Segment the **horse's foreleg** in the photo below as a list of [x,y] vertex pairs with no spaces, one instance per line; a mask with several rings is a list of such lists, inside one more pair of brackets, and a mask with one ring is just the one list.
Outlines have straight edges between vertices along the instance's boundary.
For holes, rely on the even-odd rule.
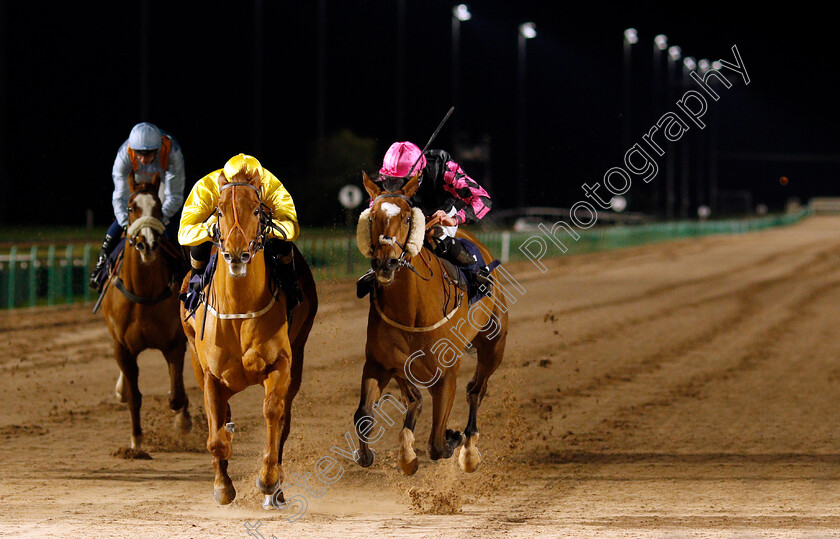
[[227,471],[228,465],[228,460],[232,454],[232,434],[225,429],[226,420],[229,414],[229,407],[228,403],[231,393],[222,383],[209,372],[205,372],[203,377],[204,401],[207,416],[209,433],[207,443],[208,450],[213,456],[213,464],[215,473],[214,488],[214,498],[220,504],[225,505],[230,503],[234,500],[236,493]]
[[115,387],[115,394],[119,402],[123,403],[127,402],[125,394],[125,378],[121,370],[120,372]]
[[282,465],[283,457],[283,451],[285,443],[289,434],[291,421],[291,409],[293,401],[300,388],[302,380],[302,370],[304,353],[303,346],[298,349],[293,349],[289,386],[286,394],[285,403],[281,424],[281,432],[278,456],[278,464]]
[[456,376],[458,368],[458,363],[447,371],[443,376],[430,390],[433,400],[433,423],[428,445],[430,459],[435,460],[450,457],[463,440],[461,432],[446,429],[447,423],[454,400],[456,388]]
[[263,411],[265,417],[267,430],[267,439],[265,452],[263,456],[263,464],[257,479],[257,486],[263,494],[272,495],[283,480],[282,468],[279,463],[279,455],[281,435],[281,428],[280,423],[284,412],[287,392],[290,384],[290,359],[287,354],[285,357],[280,357],[274,364],[274,370],[270,372],[264,382],[265,392]]
[[[368,357],[364,366],[362,378],[360,404],[354,416],[354,423],[359,441],[359,453],[357,457],[358,464],[365,468],[373,464],[374,454],[366,440],[366,432],[359,432],[360,420],[366,417],[374,418],[373,406],[378,400],[382,391],[393,376],[376,361]],[[361,427],[368,426],[366,421]]]
[[119,343],[115,342],[114,347],[114,354],[124,380],[123,389],[125,398],[128,403],[130,413],[132,430],[131,441],[131,448],[137,450],[141,450],[142,440],[142,431],[140,417],[140,412],[142,401],[142,395],[139,390],[138,379],[139,372],[137,362],[137,358],[125,347]]
[[182,342],[166,352],[165,356],[169,369],[170,380],[169,403],[170,408],[176,412],[175,421],[175,425],[178,430],[183,433],[189,432],[192,427],[192,423],[188,408],[189,401],[185,391],[183,375],[184,359],[186,348],[186,343]]
[[412,384],[408,383],[405,379],[397,378],[397,382],[400,387],[403,396],[407,404],[407,409],[405,417],[403,429],[399,432],[400,449],[398,459],[398,463],[402,473],[409,476],[414,474],[418,468],[418,460],[413,446],[414,442],[414,431],[418,417],[422,410],[422,394],[418,388]]
[[474,472],[480,463],[481,456],[477,448],[477,443],[479,436],[477,425],[477,412],[486,392],[488,380],[501,363],[506,341],[506,332],[491,341],[481,337],[475,342],[477,350],[477,364],[473,378],[466,386],[466,395],[469,406],[469,416],[464,432],[466,439],[459,453],[459,467],[466,472]]

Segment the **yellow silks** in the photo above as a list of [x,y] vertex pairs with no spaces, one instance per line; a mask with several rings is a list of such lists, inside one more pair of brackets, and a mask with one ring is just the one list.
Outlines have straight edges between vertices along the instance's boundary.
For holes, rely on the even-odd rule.
[[[299,236],[299,228],[294,203],[291,196],[280,181],[269,171],[261,166],[258,160],[251,156],[239,154],[228,161],[223,169],[217,170],[203,177],[195,184],[186,200],[181,218],[178,238],[180,245],[193,246],[210,240],[212,226],[216,220],[214,213],[220,197],[219,178],[223,173],[226,178],[234,176],[238,173],[245,172],[248,176],[259,175],[261,179],[261,199],[273,212],[273,223],[285,232],[287,240],[292,241]],[[268,236],[283,238],[280,232],[269,230]]]

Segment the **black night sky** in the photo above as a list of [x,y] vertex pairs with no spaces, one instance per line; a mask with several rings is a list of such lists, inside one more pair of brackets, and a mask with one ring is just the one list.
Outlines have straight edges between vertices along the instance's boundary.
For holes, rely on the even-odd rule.
[[[86,208],[94,208],[97,225],[110,223],[111,166],[117,150],[135,123],[149,120],[175,136],[184,150],[188,186],[238,152],[252,153],[287,185],[292,195],[317,180],[312,175],[318,129],[318,91],[323,91],[325,134],[345,129],[375,140],[378,160],[392,141],[408,139],[422,146],[451,104],[451,1],[405,0],[405,28],[400,34],[397,0],[326,0],[324,64],[325,86],[319,89],[319,0],[300,2],[262,0],[183,2],[133,1],[102,3],[3,2],[0,14],[0,106],[0,221],[6,224],[84,224]],[[705,133],[696,128],[666,150],[678,154],[688,145],[692,215],[697,204],[697,181],[707,182],[713,127],[717,138],[719,193],[750,190],[753,201],[779,211],[789,197],[840,196],[835,22],[815,4],[792,3],[785,12],[768,11],[769,4],[682,2],[573,3],[526,1],[477,0],[468,3],[473,18],[461,24],[457,110],[433,146],[453,150],[455,127],[468,145],[488,137],[492,156],[487,167],[461,163],[478,181],[487,183],[497,209],[516,206],[518,165],[527,179],[526,203],[566,207],[583,198],[582,183],[600,181],[605,171],[621,162],[628,145],[621,139],[624,98],[631,104],[631,144],[640,140],[659,116],[677,107],[665,98],[663,80],[655,81],[652,68],[653,36],[662,33],[694,58],[732,60],[731,46],[736,43],[752,82],[746,87],[735,73],[724,72],[735,84],[710,106]],[[538,35],[527,43],[526,69],[527,137],[525,162],[517,161],[517,26],[524,21],[536,22]],[[665,161],[660,159],[660,174],[647,186],[637,180],[628,194],[630,211],[661,211]],[[623,30],[636,27],[640,41],[632,49],[631,88],[622,90]],[[324,203],[335,204],[335,191],[323,192]],[[309,224],[306,207],[297,207],[302,224]],[[398,110],[401,91],[405,105],[401,129]],[[700,201],[709,192],[701,182]]]

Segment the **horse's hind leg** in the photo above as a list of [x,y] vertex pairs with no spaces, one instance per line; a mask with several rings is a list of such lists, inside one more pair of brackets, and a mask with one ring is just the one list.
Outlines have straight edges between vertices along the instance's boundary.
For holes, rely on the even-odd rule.
[[230,503],[235,499],[236,493],[227,471],[229,458],[232,454],[231,435],[225,428],[226,420],[229,415],[229,408],[228,401],[232,393],[224,386],[210,372],[205,372],[203,380],[204,392],[204,401],[208,424],[209,433],[207,443],[208,450],[213,456],[213,464],[215,473],[214,488],[214,498],[220,504],[225,505]]
[[418,468],[418,460],[413,446],[414,442],[414,431],[417,419],[422,409],[422,394],[417,387],[398,377],[396,380],[407,403],[407,409],[404,422],[404,426],[399,435],[400,447],[398,462],[401,472],[405,475],[409,476],[414,474]]
[[502,362],[506,340],[506,331],[492,339],[488,339],[480,334],[475,342],[477,353],[477,364],[473,379],[467,384],[466,391],[467,401],[469,405],[469,416],[464,432],[466,439],[459,453],[459,465],[462,471],[473,473],[480,463],[481,457],[477,447],[479,436],[477,425],[477,412],[486,392],[488,380]]
[[446,371],[442,378],[430,389],[433,399],[433,418],[432,431],[428,442],[430,459],[435,460],[450,457],[463,440],[463,436],[460,432],[447,429],[446,427],[454,399],[456,387],[456,379],[459,363],[456,363],[453,367]]
[[367,441],[369,432],[363,433],[359,432],[359,423],[362,418],[367,417],[374,418],[374,411],[373,406],[378,400],[382,391],[391,379],[392,374],[377,362],[368,356],[363,369],[360,403],[354,417],[354,425],[356,425],[356,433],[359,439],[359,451],[357,462],[363,467],[370,467],[374,460],[374,454]]
[[188,407],[189,402],[185,391],[183,375],[184,361],[186,349],[186,342],[182,342],[165,352],[165,357],[168,364],[170,379],[169,404],[170,408],[176,412],[175,421],[175,425],[178,430],[183,433],[189,432],[192,427],[192,422]]
[[142,401],[142,395],[139,390],[138,379],[139,372],[137,362],[137,357],[133,354],[125,347],[116,341],[114,344],[114,352],[116,360],[121,371],[121,375],[124,379],[123,389],[126,400],[128,402],[131,420],[132,431],[131,440],[131,448],[137,450],[141,450],[142,440],[143,438],[140,417],[140,412]]

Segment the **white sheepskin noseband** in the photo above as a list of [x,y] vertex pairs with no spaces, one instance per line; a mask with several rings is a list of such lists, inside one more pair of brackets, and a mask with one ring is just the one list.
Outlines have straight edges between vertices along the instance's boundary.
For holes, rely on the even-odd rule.
[[[409,257],[414,257],[421,251],[423,244],[425,229],[425,217],[422,211],[418,208],[412,208],[412,218],[411,225],[406,246],[406,250]],[[356,238],[358,248],[362,255],[368,258],[372,258],[372,247],[370,213],[370,209],[366,209],[361,213],[358,221]]]
[[152,216],[143,216],[136,219],[129,227],[127,231],[127,237],[132,238],[137,236],[142,228],[150,227],[161,235],[165,230],[165,226],[162,221]]
[[371,223],[369,219],[370,215],[370,210],[369,208],[361,212],[358,222],[356,238],[358,248],[362,255],[368,258],[372,258],[371,231]]

